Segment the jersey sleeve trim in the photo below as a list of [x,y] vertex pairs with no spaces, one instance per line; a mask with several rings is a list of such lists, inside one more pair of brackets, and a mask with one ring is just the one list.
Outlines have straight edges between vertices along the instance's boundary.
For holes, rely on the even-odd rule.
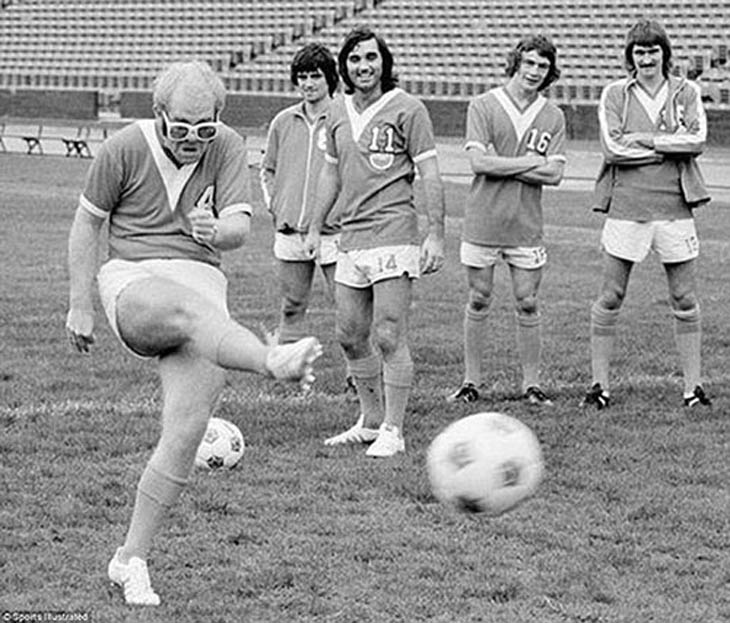
[[222,209],[219,215],[219,219],[220,218],[234,214],[241,213],[248,214],[246,215],[251,216],[253,210],[251,205],[246,203],[239,203],[237,204],[229,205]]
[[79,201],[79,205],[86,211],[94,216],[104,219],[108,217],[108,212],[105,211],[99,208],[90,201],[83,195],[81,195]]
[[487,148],[482,142],[478,141],[471,140],[466,142],[465,146],[465,150],[474,149],[487,153]]
[[435,148],[434,149],[430,149],[419,154],[413,158],[414,163],[419,163],[423,161],[433,157],[437,157],[437,152]]

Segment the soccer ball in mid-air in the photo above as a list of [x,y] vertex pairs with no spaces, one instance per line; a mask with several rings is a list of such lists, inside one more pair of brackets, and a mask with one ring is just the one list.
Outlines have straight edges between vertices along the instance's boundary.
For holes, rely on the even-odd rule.
[[497,515],[511,509],[534,493],[543,476],[543,461],[539,442],[531,429],[516,418],[504,414],[488,412],[467,416],[452,423],[436,436],[429,448],[427,456],[428,473],[433,493],[439,501],[453,505],[461,511]]
[[214,417],[209,420],[206,432],[196,452],[195,464],[200,467],[211,470],[226,469],[231,469],[237,464],[243,455],[245,447],[244,439],[240,430],[235,424],[221,418]]

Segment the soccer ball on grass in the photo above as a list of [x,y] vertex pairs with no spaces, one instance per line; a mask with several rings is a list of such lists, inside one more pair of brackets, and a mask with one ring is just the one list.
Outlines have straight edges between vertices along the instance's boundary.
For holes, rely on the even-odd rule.
[[439,501],[452,505],[464,512],[483,513],[498,515],[511,509],[532,495],[538,487],[543,475],[543,462],[539,442],[531,429],[516,418],[504,414],[489,412],[467,416],[452,423],[436,436],[429,448],[427,456],[427,466],[430,483],[434,494]]
[[244,439],[240,430],[235,424],[221,418],[214,417],[209,420],[206,432],[196,452],[195,465],[209,470],[230,469],[236,465],[243,455],[245,447]]

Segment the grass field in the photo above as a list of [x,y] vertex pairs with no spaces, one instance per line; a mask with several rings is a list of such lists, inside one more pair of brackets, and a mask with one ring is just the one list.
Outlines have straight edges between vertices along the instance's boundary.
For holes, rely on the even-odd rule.
[[[324,622],[675,623],[730,621],[730,375],[728,365],[730,291],[726,269],[730,257],[730,205],[711,205],[697,214],[703,248],[698,277],[704,316],[704,370],[713,408],[684,411],[663,273],[654,257],[636,268],[621,321],[613,386],[614,406],[607,412],[582,411],[577,405],[589,381],[589,310],[600,277],[599,217],[588,212],[586,194],[551,190],[546,195],[546,235],[550,261],[543,283],[544,386],[557,402],[553,408],[530,409],[516,399],[519,383],[509,285],[504,270],[499,270],[482,402],[473,405],[447,405],[443,397],[461,381],[461,321],[466,286],[457,257],[459,215],[465,187],[449,185],[448,263],[444,271],[417,283],[411,331],[417,378],[409,407],[406,456],[382,462],[366,459],[362,449],[324,448],[321,439],[354,422],[357,406],[342,395],[342,359],[332,338],[332,310],[319,280],[310,321],[326,347],[313,397],[303,403],[288,388],[251,376],[230,374],[219,414],[240,426],[249,447],[239,468],[227,473],[196,472],[150,557],[151,576],[164,604],[158,609],[131,610],[106,580],[106,563],[125,533],[136,483],[158,433],[159,398],[154,365],[126,356],[99,313],[96,345],[89,357],[72,354],[64,335],[67,288],[65,241],[88,162],[0,154],[0,209],[3,225],[0,323],[0,529],[0,612],[4,622],[19,612],[57,611],[89,613],[95,622]],[[534,498],[499,518],[459,515],[435,502],[423,466],[429,441],[448,423],[469,413],[491,410],[507,412],[532,426],[543,446],[547,477]],[[248,246],[227,256],[232,313],[251,328],[275,325],[277,308],[269,221],[260,215]]]

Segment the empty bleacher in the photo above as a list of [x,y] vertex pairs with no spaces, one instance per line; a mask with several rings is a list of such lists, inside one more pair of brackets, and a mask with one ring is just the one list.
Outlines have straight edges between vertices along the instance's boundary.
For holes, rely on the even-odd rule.
[[368,23],[388,40],[396,58],[396,69],[405,88],[424,98],[463,99],[502,81],[506,54],[522,35],[540,30],[550,35],[558,46],[563,75],[550,94],[564,103],[595,102],[604,83],[623,74],[622,53],[625,31],[641,15],[660,19],[673,39],[676,72],[698,76],[711,105],[730,108],[730,0],[379,0],[13,0],[0,9],[0,88],[40,88],[95,89],[104,92],[150,89],[154,76],[165,63],[188,55],[209,61],[223,76],[231,92],[292,94],[288,69],[293,52],[305,42],[318,39],[336,51],[345,33],[357,23]]
[[0,12],[0,87],[48,87],[118,89],[149,88],[152,80],[161,67],[175,59],[192,56],[207,60],[219,71],[250,61],[255,57],[304,37],[353,13],[366,0],[216,0],[212,2],[201,0],[110,1],[94,0],[15,0]]
[[[622,54],[626,30],[640,16],[650,16],[662,22],[672,38],[675,55],[675,71],[685,74],[691,69],[714,76],[720,94],[725,87],[724,96],[718,95],[714,103],[727,105],[727,87],[730,83],[730,58],[726,49],[730,36],[730,0],[665,0],[659,1],[619,0],[595,0],[581,2],[572,0],[384,0],[372,9],[344,20],[314,35],[333,49],[338,48],[344,33],[356,23],[367,23],[385,37],[393,51],[401,81],[408,90],[424,97],[462,98],[482,91],[502,81],[507,53],[524,34],[538,30],[549,34],[558,46],[563,76],[551,95],[562,101],[595,101],[606,82],[624,74]],[[244,78],[241,83],[264,90],[273,86],[291,89],[286,83],[288,61],[301,40],[259,56],[251,63],[241,65],[230,75]],[[714,67],[729,68],[710,72]]]

